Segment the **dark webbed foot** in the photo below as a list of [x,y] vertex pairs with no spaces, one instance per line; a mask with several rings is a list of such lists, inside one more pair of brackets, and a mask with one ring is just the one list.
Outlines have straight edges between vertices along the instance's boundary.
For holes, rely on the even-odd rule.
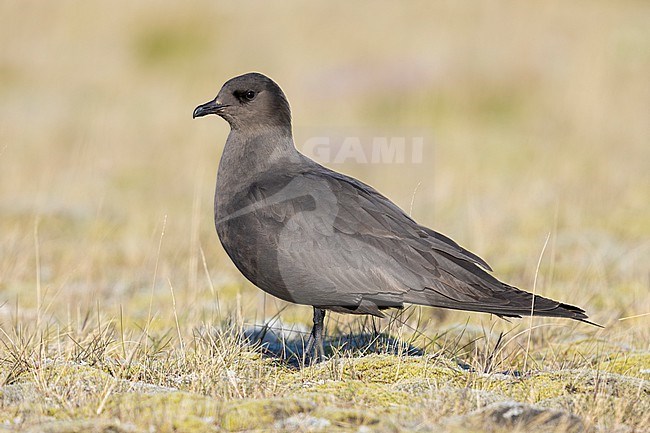
[[324,309],[314,307],[313,320],[313,326],[303,356],[303,362],[307,359],[309,364],[320,362],[324,359],[323,332],[324,332],[324,320],[326,312]]

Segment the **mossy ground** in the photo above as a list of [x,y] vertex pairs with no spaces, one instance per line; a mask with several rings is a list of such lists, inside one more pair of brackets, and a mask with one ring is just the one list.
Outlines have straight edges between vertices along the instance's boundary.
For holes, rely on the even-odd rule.
[[[552,431],[574,431],[578,424],[585,430],[607,431],[624,426],[641,429],[650,425],[650,380],[628,373],[643,369],[647,356],[628,356],[624,368],[602,361],[600,369],[585,368],[550,371],[529,371],[524,374],[486,373],[474,371],[442,355],[404,356],[389,354],[371,354],[364,356],[338,356],[319,364],[297,368],[283,362],[266,359],[244,346],[238,348],[241,359],[234,357],[226,364],[203,371],[202,380],[214,382],[203,388],[191,380],[179,380],[174,386],[154,380],[147,383],[135,380],[132,372],[125,369],[107,373],[107,365],[90,366],[72,362],[28,366],[8,384],[0,388],[0,424],[24,428],[40,426],[41,431],[80,432],[92,425],[96,432],[138,432],[142,431],[187,432],[291,430],[298,431],[357,431],[362,425],[377,431],[458,431],[459,426],[488,425],[493,405],[521,403],[528,410],[539,410],[540,415],[510,425],[493,423],[493,429],[536,428]],[[182,366],[188,359],[167,359],[168,364]],[[562,430],[558,419],[572,421]]]
[[[79,433],[258,431],[426,432],[595,430],[620,433],[650,430],[648,384],[650,380],[650,305],[648,264],[650,260],[650,98],[650,9],[648,1],[500,2],[355,2],[218,2],[61,0],[54,2],[7,1],[0,4],[0,249],[0,431]],[[564,320],[528,319],[505,321],[487,315],[420,307],[392,312],[388,319],[327,315],[328,361],[300,369],[296,360],[311,322],[311,308],[279,302],[244,281],[221,247],[214,231],[212,206],[215,173],[228,126],[218,118],[191,120],[193,107],[213,97],[226,79],[255,69],[277,79],[292,103],[296,146],[304,152],[313,138],[330,138],[333,153],[346,136],[370,145],[373,139],[405,138],[405,160],[378,164],[314,156],[323,164],[373,185],[421,223],[447,235],[487,260],[500,280],[585,309],[604,329]],[[421,161],[411,161],[410,144],[422,137]]]

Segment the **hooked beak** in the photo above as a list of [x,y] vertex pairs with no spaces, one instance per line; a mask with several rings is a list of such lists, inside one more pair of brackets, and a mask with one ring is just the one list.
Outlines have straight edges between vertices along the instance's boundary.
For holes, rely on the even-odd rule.
[[208,102],[204,104],[198,106],[194,109],[193,114],[193,118],[201,117],[206,115],[213,114],[220,114],[224,108],[228,107],[228,105],[218,103],[216,99]]

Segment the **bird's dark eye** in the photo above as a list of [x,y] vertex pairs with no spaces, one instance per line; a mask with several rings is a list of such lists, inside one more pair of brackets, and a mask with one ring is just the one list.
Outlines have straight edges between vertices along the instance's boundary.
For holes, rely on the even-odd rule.
[[257,94],[255,91],[251,90],[237,90],[233,92],[233,94],[240,102],[245,103],[251,102],[256,96]]

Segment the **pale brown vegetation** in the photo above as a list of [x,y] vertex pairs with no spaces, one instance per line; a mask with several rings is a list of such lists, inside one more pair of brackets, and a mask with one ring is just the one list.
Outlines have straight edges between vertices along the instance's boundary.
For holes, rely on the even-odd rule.
[[[565,411],[564,426],[571,430],[573,413],[589,428],[647,430],[650,333],[650,85],[650,8],[645,2],[460,2],[369,5],[365,3],[277,4],[202,2],[20,2],[0,3],[0,351],[0,420],[13,428],[56,431],[148,431],[150,425],[160,430],[202,431],[251,428],[357,430],[360,425],[387,431],[470,428],[481,430],[480,415],[456,418],[507,399]],[[228,125],[218,119],[192,123],[192,108],[214,95],[225,79],[254,69],[277,79],[292,103],[297,145],[315,135],[423,135],[425,142],[422,164],[340,164],[333,167],[374,185],[425,224],[447,234],[486,259],[503,280],[538,293],[584,307],[605,330],[567,321],[536,319],[505,322],[487,315],[414,308],[381,322],[334,315],[327,324],[329,336],[377,329],[425,350],[425,356],[349,354],[338,347],[329,363],[300,370],[261,354],[238,338],[240,328],[280,317],[284,328],[302,329],[312,318],[309,307],[289,306],[268,297],[242,279],[219,246],[212,223],[213,181]]]

